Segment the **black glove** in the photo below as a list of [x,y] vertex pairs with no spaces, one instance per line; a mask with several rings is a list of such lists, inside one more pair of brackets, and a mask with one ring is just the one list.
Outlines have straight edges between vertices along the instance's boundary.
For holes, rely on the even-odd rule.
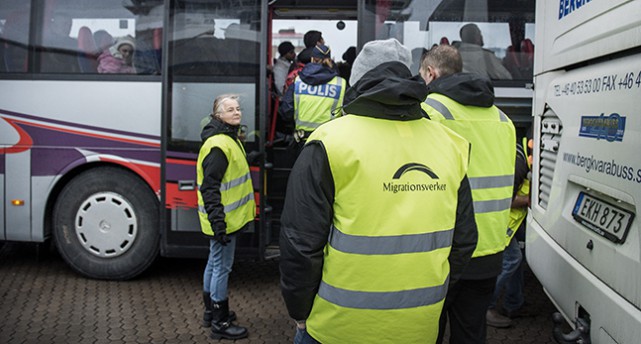
[[213,239],[219,243],[223,246],[225,246],[232,240],[228,238],[227,233],[225,229],[217,229],[214,234],[214,235]]
[[248,153],[247,154],[247,160],[250,165],[257,165],[259,162],[259,160],[262,155],[260,151],[255,151],[255,150]]

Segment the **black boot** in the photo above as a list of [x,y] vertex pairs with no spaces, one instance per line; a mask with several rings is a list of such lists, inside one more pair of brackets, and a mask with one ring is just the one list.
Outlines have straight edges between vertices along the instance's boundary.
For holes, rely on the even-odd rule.
[[211,304],[212,317],[210,338],[215,339],[240,339],[248,336],[248,332],[246,328],[234,324],[228,319],[230,318],[228,300],[217,302],[212,301]]
[[[203,316],[202,326],[205,327],[210,327],[213,318],[212,317],[211,303],[212,301],[210,297],[210,293],[206,292],[203,292],[203,302],[205,309]],[[229,311],[229,322],[235,321],[237,319],[236,315],[234,311]]]

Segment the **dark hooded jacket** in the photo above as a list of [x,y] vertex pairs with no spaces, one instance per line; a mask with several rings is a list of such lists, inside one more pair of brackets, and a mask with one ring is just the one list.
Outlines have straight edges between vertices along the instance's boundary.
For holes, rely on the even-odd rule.
[[[319,141],[308,141],[297,160],[288,181],[288,190],[281,221],[280,250],[281,288],[290,316],[298,321],[308,318],[321,280],[324,248],[327,242],[332,222],[334,197],[335,192],[333,179],[324,145]],[[343,110],[351,116],[362,116],[399,121],[422,120],[423,114],[420,105],[427,95],[427,89],[423,80],[418,76],[412,77],[409,69],[400,62],[388,62],[367,73],[351,88],[347,90]],[[452,249],[449,260],[451,265],[450,280],[455,281],[462,272],[476,246],[476,225],[474,221],[470,186],[466,176],[460,184],[457,210],[457,215]]]
[[[224,207],[221,201],[221,195],[220,190],[221,182],[228,166],[228,161],[225,155],[221,149],[214,147],[202,161],[203,179],[200,189],[209,220],[215,233],[226,229]],[[232,126],[216,119],[212,118],[208,124],[203,129],[201,133],[201,139],[203,143],[210,137],[219,134],[227,135],[234,139],[238,137],[239,126]]]
[[[442,94],[463,105],[469,106],[490,107],[494,105],[494,91],[490,80],[471,73],[457,73],[450,75],[441,77],[431,82],[428,86],[428,92]],[[495,254],[471,259],[468,266],[461,278],[464,279],[477,280],[491,278],[499,275],[502,271],[503,251]]]
[[[298,76],[300,77],[301,81],[309,85],[319,85],[326,84],[338,75],[337,71],[324,65],[317,63],[307,63],[299,73]],[[289,133],[293,132],[295,125],[295,121],[294,116],[295,112],[294,107],[294,91],[295,87],[288,87],[281,101],[279,109],[280,118],[283,123],[285,130]]]

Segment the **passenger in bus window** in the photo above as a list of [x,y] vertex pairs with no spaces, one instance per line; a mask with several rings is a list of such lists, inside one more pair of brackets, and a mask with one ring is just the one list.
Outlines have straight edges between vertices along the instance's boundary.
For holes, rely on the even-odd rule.
[[442,125],[423,118],[420,104],[428,94],[423,79],[410,73],[411,52],[395,39],[368,42],[354,61],[349,88],[345,96],[344,115],[322,125],[311,134],[290,174],[281,220],[280,247],[281,290],[290,316],[297,322],[294,343],[434,343],[437,337],[440,316],[449,281],[455,283],[467,264],[476,244],[476,226],[474,222],[471,189],[466,175],[469,149],[467,141]]
[[486,343],[486,313],[492,297],[498,276],[502,272],[503,254],[506,245],[505,234],[508,227],[513,186],[516,151],[515,146],[515,128],[510,119],[494,105],[493,87],[489,79],[473,73],[462,73],[463,63],[458,50],[450,45],[437,45],[424,55],[421,65],[420,73],[428,87],[428,95],[422,105],[427,116],[433,121],[437,121],[468,140],[471,145],[470,165],[468,170],[474,203],[474,216],[478,229],[478,244],[471,259],[459,282],[450,285],[442,314],[438,343],[442,342],[448,318],[450,325],[450,343]]
[[456,44],[463,61],[463,71],[466,72],[476,73],[490,79],[513,79],[508,70],[504,67],[500,59],[497,58],[491,50],[483,49],[484,42],[482,34],[478,26],[474,22],[463,26],[460,30],[461,43]]
[[296,78],[293,85],[287,89],[279,109],[285,128],[292,128],[295,141],[295,155],[299,151],[307,138],[317,127],[339,115],[340,109],[343,103],[343,99],[346,88],[346,81],[338,75],[331,54],[330,48],[324,45],[317,45],[312,50],[311,63],[306,64]]
[[135,73],[135,69],[132,65],[132,57],[134,53],[135,42],[132,36],[125,36],[117,39],[115,43],[108,49],[102,52],[98,58],[99,63],[98,68],[98,73],[111,73],[128,74]]
[[211,328],[210,338],[215,339],[236,339],[248,337],[247,329],[233,323],[237,315],[229,310],[228,279],[233,265],[237,234],[252,225],[256,212],[253,187],[245,151],[239,137],[241,125],[241,113],[238,96],[226,94],[216,97],[209,123],[203,129],[201,135],[202,143],[197,162],[197,188],[199,218],[202,232],[209,237],[210,251],[203,277],[203,298],[205,309],[203,317],[203,325]]

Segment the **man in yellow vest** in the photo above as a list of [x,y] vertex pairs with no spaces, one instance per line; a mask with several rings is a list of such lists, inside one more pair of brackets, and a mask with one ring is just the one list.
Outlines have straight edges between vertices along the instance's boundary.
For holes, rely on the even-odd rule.
[[478,228],[478,243],[471,260],[460,281],[452,286],[448,292],[441,322],[440,343],[448,317],[450,322],[450,343],[485,343],[486,333],[486,313],[495,288],[496,280],[502,269],[503,251],[505,247],[505,233],[508,226],[512,196],[515,159],[515,129],[509,118],[493,104],[494,98],[493,87],[489,80],[470,73],[462,73],[462,59],[457,49],[448,45],[440,45],[432,48],[422,58],[420,73],[428,86],[428,95],[422,107],[430,119],[441,123],[471,141],[471,150],[468,174],[472,191],[476,224]]
[[[530,166],[527,149],[527,138],[523,137],[522,144],[517,143],[516,150],[516,159],[513,197],[510,212],[510,220],[506,234],[507,247],[504,252],[502,272],[497,279],[495,290],[486,316],[488,325],[497,328],[509,327],[512,323],[511,318],[526,312],[519,311],[524,304],[522,285],[522,268],[523,256],[519,243],[515,235],[518,231],[521,236],[525,228],[525,220],[530,199]],[[497,300],[505,287],[505,292],[501,308],[497,309]]]
[[477,236],[467,172],[469,142],[441,124],[423,118],[420,104],[428,94],[424,82],[410,72],[411,52],[395,39],[367,42],[355,60],[350,79],[351,87],[345,95],[344,115],[322,125],[311,134],[290,174],[281,222],[280,249],[281,290],[289,313],[296,323],[295,343],[433,343],[437,338],[439,318],[448,286],[459,278],[475,248]]

